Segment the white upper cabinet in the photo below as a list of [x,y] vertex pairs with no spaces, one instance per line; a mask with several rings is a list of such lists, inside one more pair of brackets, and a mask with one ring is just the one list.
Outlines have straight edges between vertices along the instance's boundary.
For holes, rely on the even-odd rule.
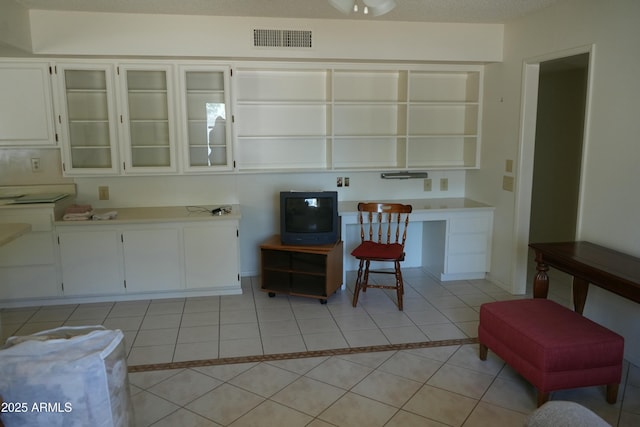
[[101,63],[95,64],[73,63],[69,64],[57,64],[60,99],[58,104],[60,121],[63,125],[63,170],[66,175],[101,175],[118,174],[171,173],[176,171],[174,131],[175,116],[172,65],[152,64],[121,64]]
[[203,172],[233,169],[231,122],[229,92],[229,67],[216,67],[208,65],[181,65],[179,69],[181,102],[181,117],[182,123],[180,137],[181,144],[183,148],[184,168],[185,172]]
[[62,125],[62,144],[63,172],[67,175],[115,174],[119,172],[119,159],[118,155],[115,98],[113,68],[112,64],[56,64],[60,97],[58,107],[59,121]]
[[8,62],[0,61],[0,146],[51,146],[57,144],[54,122],[50,68],[50,64],[45,62]]
[[120,64],[118,70],[120,87],[121,111],[120,119],[123,153],[123,172],[127,174],[134,173],[153,173],[176,172],[174,133],[175,114],[174,110],[173,69],[171,65],[154,65]]

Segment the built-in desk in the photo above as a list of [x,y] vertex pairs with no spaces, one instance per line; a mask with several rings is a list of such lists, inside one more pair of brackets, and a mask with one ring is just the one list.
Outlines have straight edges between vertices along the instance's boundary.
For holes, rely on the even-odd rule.
[[[405,250],[407,254],[404,267],[420,266],[445,281],[455,280],[484,279],[490,267],[494,207],[466,198],[444,198],[435,199],[375,200],[377,202],[392,202],[412,205],[413,211],[410,216],[410,222]],[[349,259],[349,254],[360,242],[357,211],[358,201],[342,201],[338,206],[342,224],[341,229],[342,239],[345,243],[345,270],[356,270],[357,266],[354,260]]]

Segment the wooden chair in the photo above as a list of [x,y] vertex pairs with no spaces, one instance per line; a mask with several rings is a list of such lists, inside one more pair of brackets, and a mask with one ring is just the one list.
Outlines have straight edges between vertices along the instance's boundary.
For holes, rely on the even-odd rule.
[[[412,211],[412,206],[395,203],[358,203],[358,218],[361,230],[361,244],[350,253],[359,260],[359,265],[353,299],[354,308],[357,304],[360,291],[365,292],[367,288],[395,289],[397,293],[397,301],[399,310],[403,310],[403,298],[404,290],[400,262],[404,261],[404,247],[409,219],[409,215]],[[369,273],[390,274],[395,275],[395,285],[390,285],[369,284]],[[394,271],[378,270],[370,270],[371,261],[394,262]]]

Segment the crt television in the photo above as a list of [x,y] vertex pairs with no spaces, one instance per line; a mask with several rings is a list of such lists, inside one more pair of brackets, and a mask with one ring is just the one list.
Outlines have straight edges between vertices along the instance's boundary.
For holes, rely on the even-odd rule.
[[340,227],[337,203],[337,191],[321,191],[317,192],[301,191],[287,191],[280,193],[280,231],[282,243],[290,245],[316,245],[331,244],[339,241]]

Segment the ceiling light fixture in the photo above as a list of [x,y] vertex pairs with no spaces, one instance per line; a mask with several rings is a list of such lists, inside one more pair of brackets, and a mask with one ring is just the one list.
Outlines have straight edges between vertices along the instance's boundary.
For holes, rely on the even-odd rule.
[[[390,12],[396,5],[396,0],[361,0],[364,4],[363,11],[364,14],[370,14],[373,16],[379,16]],[[345,14],[349,14],[352,12],[358,12],[359,8],[356,0],[328,0],[333,7]]]

